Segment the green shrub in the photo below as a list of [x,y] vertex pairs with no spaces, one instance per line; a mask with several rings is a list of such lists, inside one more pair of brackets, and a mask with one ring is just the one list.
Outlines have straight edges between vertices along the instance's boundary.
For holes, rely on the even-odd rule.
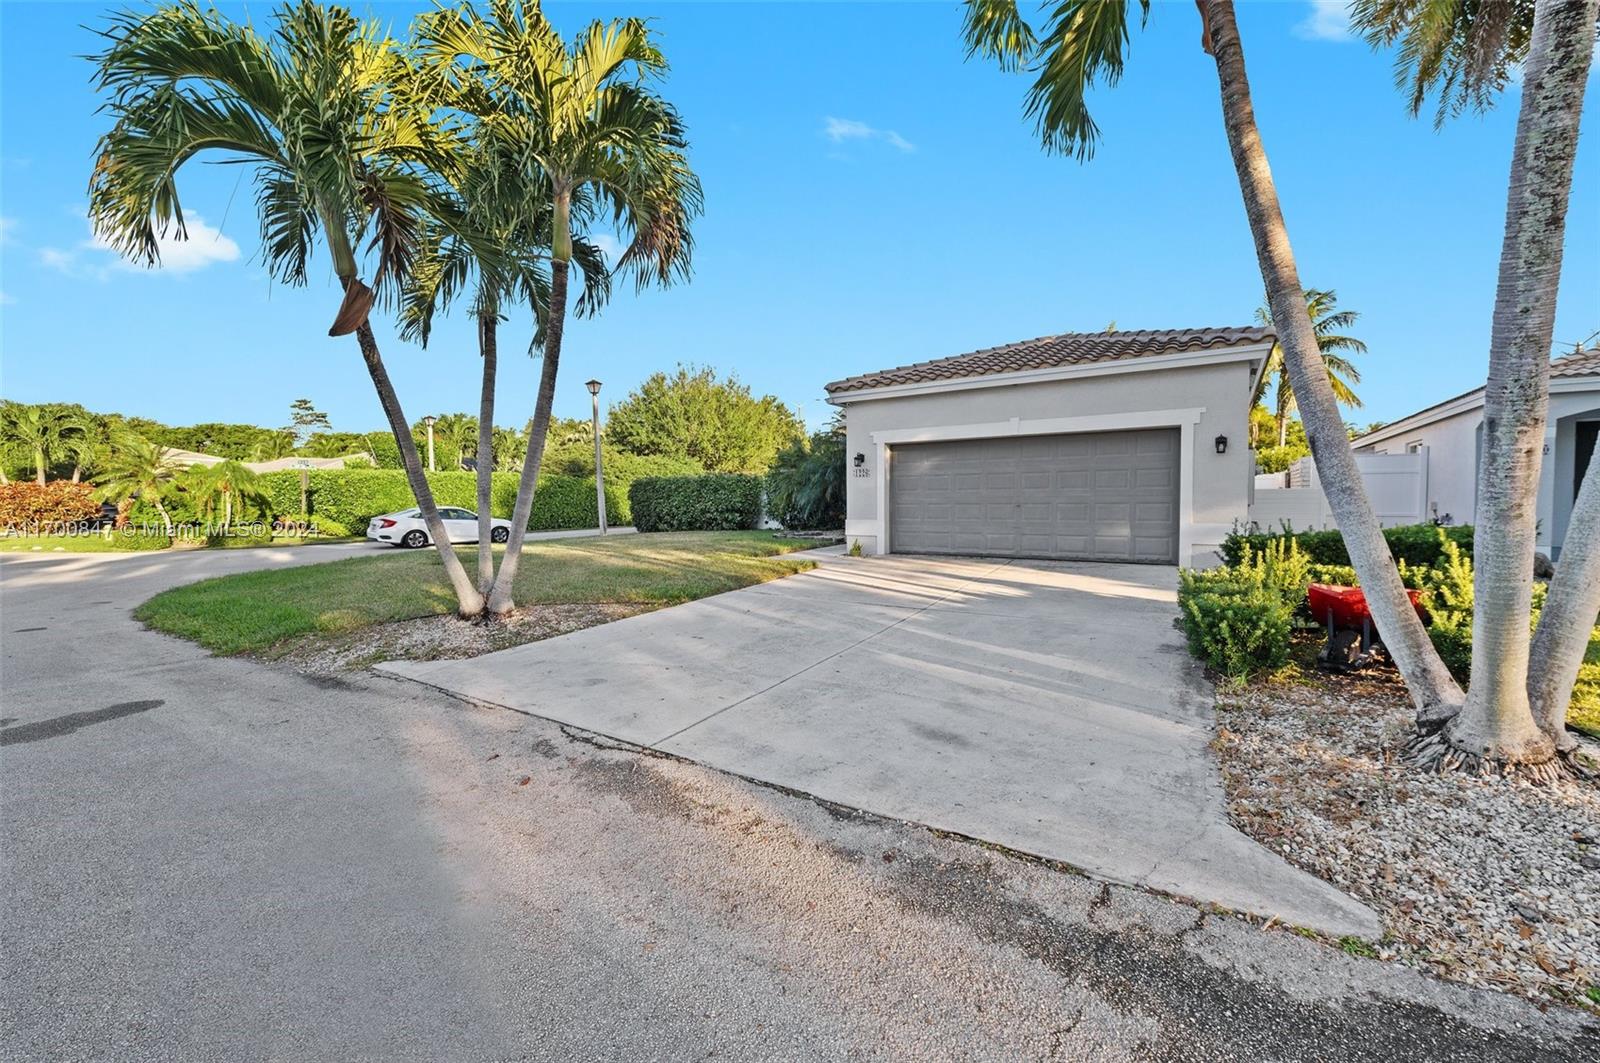
[[[1246,545],[1259,554],[1273,540],[1292,537],[1314,565],[1350,566],[1350,559],[1340,532],[1336,530],[1308,531],[1294,533],[1282,531],[1251,533],[1237,528],[1224,539],[1220,549],[1224,561],[1231,566],[1239,563]],[[1383,533],[1397,562],[1403,561],[1412,565],[1433,566],[1443,558],[1442,541],[1454,542],[1467,557],[1472,557],[1473,529],[1470,525],[1440,527],[1429,523],[1383,528]]]
[[787,529],[842,528],[845,520],[846,472],[845,438],[842,431],[831,430],[813,434],[808,440],[797,440],[778,452],[765,484],[768,512]]
[[634,526],[640,531],[705,530],[728,530],[753,527],[760,518],[762,503],[762,476],[732,473],[682,477],[643,478],[630,487],[630,501]]
[[347,537],[352,534],[347,527],[330,517],[302,514],[289,514],[275,518],[273,525],[275,534],[288,537],[317,538],[338,538]]
[[117,550],[140,551],[160,550],[172,547],[172,537],[159,530],[140,530],[130,527],[117,530],[112,536]]
[[[343,526],[349,534],[364,534],[369,520],[377,515],[413,508],[417,504],[403,470],[384,469],[310,470],[307,493],[311,518]],[[544,476],[536,486],[529,530],[588,528],[599,524],[593,477]],[[476,473],[467,471],[451,471],[426,474],[437,505],[477,510]],[[297,514],[300,508],[300,473],[295,469],[261,475],[261,487],[274,513]],[[519,479],[517,474],[506,472],[491,474],[491,515],[503,519],[512,516]],[[613,525],[627,525],[631,518],[626,494],[607,476],[607,516]]]
[[270,524],[263,522],[254,522],[246,524],[231,525],[226,531],[214,532],[206,536],[206,547],[214,549],[229,549],[269,545],[274,540]]
[[1345,586],[1358,586],[1358,578],[1353,567],[1342,565],[1309,564],[1307,574],[1309,583],[1315,583]]
[[1288,663],[1292,608],[1277,591],[1248,576],[1222,569],[1199,573],[1188,571],[1180,573],[1179,603],[1181,619],[1191,652],[1219,673],[1241,680],[1257,672],[1277,670]]

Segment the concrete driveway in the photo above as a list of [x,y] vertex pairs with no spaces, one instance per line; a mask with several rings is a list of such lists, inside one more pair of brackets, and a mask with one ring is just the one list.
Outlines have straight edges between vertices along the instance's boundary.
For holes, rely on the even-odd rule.
[[1149,566],[895,557],[857,560],[829,554],[814,572],[461,662],[390,662],[380,669],[459,695],[537,715],[876,814],[912,821],[1073,865],[1114,882],[1142,886],[1334,933],[1378,937],[1381,927],[1373,912],[1251,841],[1227,824],[1221,785],[1207,745],[1212,737],[1211,691],[1175,629],[1175,570]]

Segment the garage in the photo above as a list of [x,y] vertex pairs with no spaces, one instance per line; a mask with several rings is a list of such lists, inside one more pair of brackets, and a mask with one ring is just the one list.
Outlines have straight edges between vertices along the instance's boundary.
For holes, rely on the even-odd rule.
[[1254,467],[1248,419],[1253,386],[1276,341],[1269,328],[1228,327],[1058,334],[864,373],[827,384],[828,400],[842,413],[848,462],[845,533],[852,552],[992,556],[1206,567],[1218,562],[1220,547],[1234,526],[1248,518]]
[[1179,432],[1173,428],[1136,431],[1085,433],[902,444],[890,451],[890,550],[897,553],[953,554],[1173,564],[1178,560]]

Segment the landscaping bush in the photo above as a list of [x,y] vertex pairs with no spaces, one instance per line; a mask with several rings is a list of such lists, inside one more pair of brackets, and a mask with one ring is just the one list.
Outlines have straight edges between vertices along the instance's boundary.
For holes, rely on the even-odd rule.
[[159,530],[137,530],[133,528],[124,528],[113,533],[111,540],[117,550],[138,551],[161,550],[172,546],[172,537]]
[[273,540],[273,534],[270,524],[263,522],[231,525],[226,531],[219,531],[206,535],[206,547],[214,549],[227,549],[270,545]]
[[1220,673],[1241,680],[1258,671],[1272,671],[1288,663],[1292,608],[1278,591],[1259,582],[1248,575],[1221,568],[1212,572],[1180,572],[1179,602],[1182,624],[1192,653]]
[[337,538],[348,537],[351,533],[347,527],[332,518],[305,514],[291,514],[278,517],[271,523],[275,534],[285,536],[309,538]]
[[48,482],[42,485],[32,482],[20,482],[0,485],[0,527],[16,529],[70,525],[97,519],[100,515],[100,506],[90,485],[63,480]]
[[733,473],[683,477],[642,478],[630,487],[630,502],[634,526],[640,531],[707,530],[731,530],[753,527],[761,517],[763,477],[755,475]]
[[[343,525],[346,534],[365,534],[367,522],[377,515],[413,508],[417,504],[403,470],[380,469],[310,470],[307,491],[310,516],[320,523]],[[599,524],[593,477],[543,476],[537,484],[529,525],[530,530],[589,528]],[[426,474],[437,505],[477,510],[476,473],[468,471],[449,471]],[[295,469],[261,475],[261,487],[274,513],[297,514],[300,507],[300,473]],[[491,516],[506,519],[512,515],[519,479],[518,474],[506,472],[491,474]],[[631,519],[626,493],[607,476],[606,490],[608,518],[612,525],[626,525]]]
[[[1281,531],[1253,533],[1236,529],[1223,540],[1220,551],[1226,564],[1237,565],[1241,559],[1246,545],[1258,553],[1274,540],[1292,537],[1312,563],[1317,565],[1350,566],[1350,559],[1340,532],[1336,530],[1293,532]],[[1432,567],[1444,557],[1443,541],[1453,542],[1469,559],[1472,555],[1473,529],[1470,525],[1442,527],[1430,523],[1386,528],[1383,533],[1397,562]]]

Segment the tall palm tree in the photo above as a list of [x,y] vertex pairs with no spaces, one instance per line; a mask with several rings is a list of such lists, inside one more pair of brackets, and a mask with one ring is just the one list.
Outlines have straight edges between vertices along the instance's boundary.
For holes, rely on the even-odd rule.
[[230,459],[196,471],[195,483],[203,500],[202,512],[213,515],[219,507],[221,511],[221,526],[225,529],[231,526],[235,510],[235,501],[261,497],[260,476],[238,461]]
[[172,535],[173,523],[164,503],[179,470],[168,456],[165,448],[131,432],[123,432],[114,442],[97,494],[102,500],[116,503],[145,501],[154,506],[161,517],[167,534]]
[[[1318,345],[1254,112],[1232,0],[1198,0],[1202,49],[1215,60],[1224,125],[1279,342],[1320,481],[1377,623],[1420,711],[1447,716],[1464,698],[1444,664],[1410,603],[1362,481]],[[1114,84],[1122,75],[1134,3],[1123,0],[1063,0],[1050,6],[1043,33],[1036,33],[1012,0],[968,0],[965,27],[969,53],[990,57],[1008,69],[1025,68],[1035,75],[1025,103],[1047,149],[1090,159],[1100,133],[1086,102],[1087,91],[1099,82]],[[1152,11],[1150,0],[1136,0],[1141,26]]]
[[[427,345],[434,317],[469,289],[482,366],[475,465],[479,532],[478,585],[487,594],[495,577],[492,544],[492,475],[496,462],[493,420],[498,361],[498,327],[507,310],[524,301],[533,309],[536,327],[547,310],[550,281],[546,265],[551,213],[549,195],[529,194],[529,182],[520,158],[505,151],[505,145],[491,139],[475,139],[461,152],[447,174],[458,210],[473,221],[466,231],[488,234],[497,248],[514,248],[518,254],[509,259],[499,252],[488,258],[477,253],[473,244],[440,227],[430,234],[406,292],[403,319],[405,336]],[[609,278],[602,254],[586,240],[574,240],[574,259],[583,280],[578,312],[591,312],[609,293]],[[441,77],[428,82],[433,104],[454,113],[468,113],[477,100],[477,82]]]
[[[1548,411],[1549,359],[1574,165],[1600,0],[1536,0],[1535,4],[1428,0],[1363,0],[1356,8],[1357,23],[1374,44],[1400,43],[1400,75],[1411,82],[1413,113],[1435,89],[1440,97],[1439,120],[1465,106],[1485,107],[1521,65],[1521,101],[1513,149],[1484,399],[1476,522],[1472,674],[1464,706],[1435,734],[1426,734],[1414,752],[1423,764],[1517,773],[1540,779],[1560,773],[1556,752],[1576,746],[1564,729],[1566,707],[1600,599],[1600,534],[1584,526],[1566,542],[1558,577],[1552,584],[1536,641],[1530,637],[1533,561],[1537,535],[1537,496]],[[1584,483],[1573,516],[1590,522],[1600,519],[1600,485]]]
[[[1360,315],[1354,310],[1336,310],[1337,296],[1333,290],[1307,289],[1304,294],[1308,313],[1336,401],[1346,406],[1359,407],[1363,404],[1351,386],[1360,382],[1360,373],[1353,363],[1338,352],[1367,353],[1366,343],[1336,330],[1351,328]],[[1274,417],[1279,447],[1286,444],[1288,423],[1295,409],[1294,394],[1280,344],[1275,343],[1257,380],[1251,401],[1252,406],[1263,402],[1268,381],[1275,383]],[[1256,310],[1257,321],[1269,329],[1273,327],[1270,305],[1263,305]]]
[[492,438],[492,452],[495,471],[518,471],[520,467],[520,460],[525,452],[526,442],[523,432],[510,428],[494,427]]
[[252,450],[253,459],[257,461],[272,461],[292,455],[296,448],[297,440],[295,432],[289,429],[278,429],[263,437]]
[[506,552],[489,595],[488,610],[496,614],[508,612],[550,418],[568,306],[568,274],[574,255],[574,224],[588,221],[592,208],[630,239],[616,266],[643,282],[667,283],[687,275],[691,245],[689,222],[700,211],[700,187],[687,162],[684,129],[675,108],[653,92],[649,83],[664,74],[667,65],[645,22],[635,19],[590,23],[568,46],[538,8],[510,0],[492,0],[485,18],[470,3],[424,16],[418,23],[419,46],[429,66],[477,98],[469,104],[479,140],[525,162],[525,173],[548,193],[550,209],[550,295],[543,323],[543,367]]
[[[429,172],[453,150],[454,129],[414,105],[407,60],[375,22],[360,22],[347,9],[301,0],[280,10],[269,36],[184,0],[142,13],[117,15],[103,32],[108,47],[97,57],[97,87],[106,94],[113,127],[101,140],[90,190],[90,215],[97,235],[128,257],[155,265],[162,233],[185,233],[176,177],[190,160],[215,151],[253,166],[265,259],[273,278],[289,284],[305,284],[313,245],[321,238],[345,294],[329,335],[354,334],[394,437],[410,484],[464,616],[482,612],[482,597],[450,545],[367,316],[377,299],[391,297],[410,269],[424,221],[438,198]],[[372,287],[360,279],[364,260],[372,269]]]

